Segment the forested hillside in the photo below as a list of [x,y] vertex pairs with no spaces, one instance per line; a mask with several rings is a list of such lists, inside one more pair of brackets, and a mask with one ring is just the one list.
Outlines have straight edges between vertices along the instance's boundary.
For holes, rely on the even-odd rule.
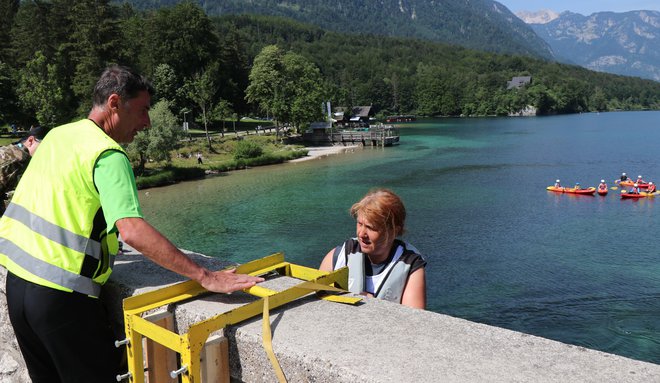
[[[348,33],[382,36],[415,38],[446,43],[489,52],[529,55],[537,57],[552,58],[552,54],[548,44],[537,36],[533,30],[501,4],[492,0],[445,0],[441,1],[425,0],[392,0],[370,1],[342,0],[198,0],[197,3],[211,16],[254,14],[285,17],[315,25],[327,30]],[[178,4],[178,0],[129,0],[137,9],[146,10]]]
[[[81,0],[59,0],[50,2],[16,2],[15,10],[4,15],[10,26],[7,39],[0,41],[0,123],[16,122],[27,125],[36,122],[50,126],[83,115],[89,108],[89,95],[95,79],[106,64],[113,63],[131,65],[152,79],[160,99],[167,99],[176,117],[182,120],[185,113],[198,120],[204,109],[212,123],[232,117],[266,113],[266,106],[245,101],[255,57],[268,45],[277,45],[295,65],[286,78],[296,81],[296,68],[304,68],[309,74],[312,67],[318,68],[319,78],[315,83],[307,83],[302,90],[313,87],[335,106],[371,105],[378,114],[413,113],[424,115],[505,115],[532,104],[543,114],[622,109],[660,109],[660,83],[594,72],[575,66],[562,65],[524,56],[490,54],[422,40],[338,33],[286,19],[266,16],[229,16],[210,18],[200,7],[189,2],[144,13],[125,5],[115,7],[101,1]],[[507,90],[507,83],[513,76],[532,76],[532,83],[525,88]],[[320,104],[306,105],[295,95],[280,102],[320,112]],[[280,81],[281,72],[274,72],[269,80]]]
[[[660,108],[660,84],[651,81],[593,72],[580,67],[560,64],[523,56],[489,54],[459,47],[403,38],[385,38],[369,35],[356,36],[324,31],[314,27],[282,19],[254,16],[228,16],[215,20],[221,34],[238,33],[247,46],[253,47],[250,56],[257,53],[261,46],[273,44],[301,53],[319,66],[330,87],[332,100],[344,105],[374,104],[378,110],[388,113],[414,112],[427,115],[504,115],[530,104],[538,108],[541,114],[568,113],[597,110]],[[515,76],[528,76],[533,78],[532,85],[518,90],[507,90],[507,82]]]

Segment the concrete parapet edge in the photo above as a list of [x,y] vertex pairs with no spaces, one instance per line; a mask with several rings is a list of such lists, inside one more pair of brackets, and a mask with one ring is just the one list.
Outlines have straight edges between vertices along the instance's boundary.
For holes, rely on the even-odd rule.
[[[312,295],[271,311],[270,315],[274,350],[289,382],[567,382],[641,382],[660,381],[660,365],[648,363],[426,311],[413,309],[381,300],[368,299],[358,307],[323,301]],[[114,273],[102,296],[116,324],[118,339],[123,338],[121,322],[121,298],[165,286],[182,280],[179,276],[159,267],[135,252],[118,257]],[[274,382],[276,378],[262,346],[261,316],[224,330],[230,342],[230,366],[233,379],[248,382]],[[221,313],[256,298],[240,292],[231,295],[211,294],[167,309],[175,313],[177,331],[182,334],[193,323]],[[26,370],[6,314],[5,287],[6,271],[0,267],[0,383],[28,382]],[[291,278],[283,277],[263,282],[268,287],[277,291],[296,283]],[[212,269],[219,269],[228,265],[219,260],[190,253],[194,259]]]

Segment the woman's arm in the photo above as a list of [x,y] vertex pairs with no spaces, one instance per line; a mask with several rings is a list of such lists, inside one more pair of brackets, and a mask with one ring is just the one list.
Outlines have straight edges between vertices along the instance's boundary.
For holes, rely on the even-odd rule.
[[333,247],[326,255],[322,261],[319,268],[322,271],[333,271],[333,266],[334,268],[333,261],[333,257],[334,249]]
[[412,273],[409,277],[406,286],[405,286],[401,302],[404,305],[415,308],[425,309],[426,301],[425,274],[424,268],[420,268]]

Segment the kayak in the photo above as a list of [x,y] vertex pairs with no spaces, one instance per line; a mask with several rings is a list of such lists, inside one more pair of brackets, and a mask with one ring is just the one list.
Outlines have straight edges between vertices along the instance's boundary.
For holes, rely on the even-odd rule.
[[599,195],[604,196],[608,194],[608,190],[606,189],[599,189],[597,192]]
[[636,199],[641,198],[654,197],[659,194],[660,194],[660,192],[648,193],[647,192],[633,193],[622,191],[621,196],[622,199]]
[[564,193],[567,193],[583,195],[594,195],[596,191],[596,187],[591,187],[584,189],[577,189],[573,188],[563,187],[548,186],[546,189],[549,191]]
[[[634,186],[635,182],[631,180],[627,180],[629,181],[623,181],[619,182],[619,185],[622,186],[626,186],[630,187]],[[644,189],[648,188],[649,184],[647,183],[638,183],[638,187],[642,189]]]
[[640,194],[634,193],[622,193],[621,196],[622,199],[632,199],[645,198],[647,197],[647,193],[643,192],[638,193]]

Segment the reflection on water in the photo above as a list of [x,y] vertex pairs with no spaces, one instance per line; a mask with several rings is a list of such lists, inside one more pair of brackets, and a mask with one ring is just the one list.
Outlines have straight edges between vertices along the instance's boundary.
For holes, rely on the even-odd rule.
[[621,200],[616,189],[604,197],[556,194],[544,189],[559,177],[566,186],[579,181],[585,187],[597,185],[601,178],[611,183],[622,171],[660,181],[657,153],[659,112],[589,114],[540,118],[464,119],[421,120],[401,127],[402,144],[392,148],[370,148],[319,160],[250,169],[199,181],[139,192],[146,217],[179,246],[240,263],[282,250],[292,262],[316,267],[327,250],[354,234],[354,223],[348,214],[349,207],[372,187],[390,187],[403,197],[408,213],[406,238],[428,257],[428,308],[434,311],[648,361],[660,362],[658,329],[660,325],[660,262],[657,250],[655,209],[660,200]]

